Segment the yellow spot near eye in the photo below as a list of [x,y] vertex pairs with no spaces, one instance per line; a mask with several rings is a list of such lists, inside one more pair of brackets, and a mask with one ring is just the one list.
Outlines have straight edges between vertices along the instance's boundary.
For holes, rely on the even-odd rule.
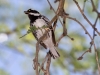
[[30,11],[31,11],[31,9],[27,10]]

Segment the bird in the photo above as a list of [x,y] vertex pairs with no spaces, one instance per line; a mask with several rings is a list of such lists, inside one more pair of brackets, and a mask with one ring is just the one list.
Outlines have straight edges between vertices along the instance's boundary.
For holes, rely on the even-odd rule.
[[[32,31],[32,33],[38,42],[38,40],[41,39],[39,38],[43,36],[46,31],[46,28],[43,28],[43,26],[48,26],[50,21],[49,20],[48,18],[41,14],[36,10],[28,9],[28,10],[23,12],[27,15],[28,15],[28,17],[30,21],[30,27],[31,27],[35,26],[37,29]],[[49,53],[51,56],[52,57],[55,59],[56,58],[60,57],[60,55],[57,50],[55,46],[56,42],[55,39],[54,30],[53,32],[53,28],[51,25],[49,28],[50,30],[46,35],[42,41],[41,40],[40,45],[42,45],[45,49],[49,49]]]

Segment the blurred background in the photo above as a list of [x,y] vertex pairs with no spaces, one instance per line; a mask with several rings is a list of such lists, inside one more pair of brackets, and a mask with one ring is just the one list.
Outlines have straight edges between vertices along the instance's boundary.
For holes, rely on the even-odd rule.
[[[48,3],[47,0],[0,0],[0,75],[35,75],[35,71],[33,69],[33,61],[32,61],[35,55],[35,51],[36,41],[34,37],[31,33],[22,38],[18,38],[20,37],[27,33],[27,31],[29,28],[29,23],[30,23],[28,18],[27,15],[24,14],[24,11],[29,9],[29,8],[37,10],[42,14],[49,18],[51,20],[55,14],[54,13],[50,8]],[[68,37],[64,37],[60,42],[58,46],[58,52],[60,53],[61,57],[55,60],[52,59],[50,70],[51,75],[98,75],[97,65],[96,62],[94,49],[93,48],[91,53],[89,53],[85,54],[83,59],[81,60],[77,60],[78,57],[82,55],[82,53],[88,49],[90,45],[90,39],[85,33],[85,32],[79,24],[74,21],[67,19],[66,22],[66,27],[68,30],[68,35],[73,38],[74,38],[74,41],[70,40]],[[69,15],[70,16],[77,19],[78,20],[83,24],[92,36],[93,30],[91,27],[84,19],[77,8],[77,7],[73,1],[74,0],[66,0],[65,5],[65,9],[66,11]],[[85,11],[84,9],[85,14],[92,23],[94,23],[97,15],[96,13],[92,12],[92,8],[90,0],[87,0],[85,6]],[[56,32],[55,30],[56,39],[58,39],[62,33],[62,27],[60,23],[58,21],[57,25]],[[44,58],[46,54],[46,50],[45,49],[41,47],[41,51],[39,53],[39,62],[41,63]],[[96,36],[95,39],[95,43],[98,50],[98,54],[100,58],[100,36]],[[100,0],[93,0],[95,3],[96,7],[99,11],[100,13]],[[51,3],[55,10],[56,10],[58,3],[56,3],[55,5],[54,0],[50,0]],[[82,8],[83,8],[83,6],[84,0],[77,0]],[[100,20],[98,20],[97,25],[98,30],[100,33]],[[43,75],[42,71],[41,74],[42,75]]]

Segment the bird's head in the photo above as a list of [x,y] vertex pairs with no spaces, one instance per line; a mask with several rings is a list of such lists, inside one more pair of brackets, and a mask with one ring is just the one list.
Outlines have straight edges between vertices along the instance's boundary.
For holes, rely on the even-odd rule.
[[29,9],[26,11],[23,12],[29,16],[40,16],[40,13],[38,11],[30,9]]

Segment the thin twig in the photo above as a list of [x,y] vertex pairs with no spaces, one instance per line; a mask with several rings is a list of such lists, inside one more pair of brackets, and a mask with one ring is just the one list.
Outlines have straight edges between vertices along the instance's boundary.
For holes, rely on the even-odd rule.
[[76,60],[82,60],[85,53],[86,54],[88,52],[90,52],[90,48],[89,50],[87,50]]
[[89,24],[98,34],[100,37],[100,32],[98,32],[97,28],[94,28],[92,23],[91,23],[85,15],[81,8],[80,7],[77,1],[75,0],[73,0],[77,6],[79,10],[84,18]]
[[[98,67],[99,75],[100,75],[100,67],[99,62],[98,53],[96,49],[95,43],[93,44],[94,46],[95,53],[97,65]],[[93,0],[91,0],[92,6],[93,7],[93,11],[94,11],[98,14],[99,14],[99,13],[95,7]],[[97,17],[94,24],[94,27],[96,27],[97,19],[98,21],[99,16],[97,14]],[[95,33],[95,29],[93,32],[93,40],[95,38],[96,34]]]
[[44,64],[46,61],[49,55],[47,54],[49,54],[48,52],[44,59],[40,67],[39,71],[39,73],[42,68],[44,71]]
[[98,14],[99,13],[96,8],[94,4],[93,0],[91,0],[92,5],[93,9],[93,11],[94,11]]
[[[69,37],[71,40],[75,40],[69,36],[66,33],[67,32],[67,29],[66,29],[66,32],[64,32],[66,27],[65,26],[64,23],[63,24],[59,17],[58,18],[61,24],[62,25],[64,30],[63,31],[62,35],[58,39],[57,43],[56,43],[56,46],[58,46],[59,41],[60,42],[61,39],[64,37],[65,33],[67,37]],[[52,9],[54,12],[56,14],[58,11],[56,12],[49,1],[49,0],[47,0],[48,1],[48,3],[50,5],[50,9]],[[64,9],[63,12],[62,12],[63,14],[61,16],[63,15],[64,18],[64,15],[63,14],[65,14]],[[54,30],[55,30],[55,26],[56,26],[56,24],[54,24]],[[62,4],[59,4],[59,6],[62,5],[63,3]],[[66,14],[68,16],[69,14],[66,13]],[[58,21],[56,20],[55,22]],[[63,22],[65,22],[63,21]],[[58,8],[59,9],[59,8]],[[66,23],[65,23],[66,24]],[[63,25],[64,25],[64,26]]]
[[[68,16],[67,18],[66,16],[66,18],[74,20],[76,22],[84,29],[85,33],[85,35],[86,33],[93,42],[93,38],[92,37],[86,29],[83,24],[79,22],[76,18],[73,18]],[[88,48],[90,49],[86,51],[77,59],[80,60],[84,57],[82,56],[88,52],[91,52],[91,48]],[[91,47],[91,46],[90,45],[90,47]]]
[[100,75],[100,66],[99,61],[98,52],[97,52],[95,44],[94,43],[94,48],[95,52],[96,60],[98,68],[99,74]]
[[[52,6],[49,0],[47,0],[48,3],[50,7],[50,9],[52,9],[56,15],[56,12]],[[62,26],[63,24],[59,17],[58,18],[60,22]]]
[[68,17],[70,16],[66,17],[66,18],[74,20],[76,22],[84,29],[86,35],[87,34],[90,38],[92,40],[93,40],[92,36],[91,36],[82,23],[80,23],[76,18]]
[[47,62],[46,69],[47,71],[46,72],[47,74],[45,75],[50,75],[49,69],[50,67],[51,59],[51,55],[49,54]]
[[57,41],[57,44],[56,44],[58,47],[58,44],[63,37],[67,35],[67,30],[65,25],[66,23],[66,18],[64,16],[63,21],[63,33],[62,34]]
[[39,75],[38,68],[38,58],[39,48],[39,44],[41,40],[39,40],[36,45],[36,56],[35,57],[36,63],[35,67],[36,65],[36,75]]
[[82,11],[84,12],[86,0],[84,2]]

